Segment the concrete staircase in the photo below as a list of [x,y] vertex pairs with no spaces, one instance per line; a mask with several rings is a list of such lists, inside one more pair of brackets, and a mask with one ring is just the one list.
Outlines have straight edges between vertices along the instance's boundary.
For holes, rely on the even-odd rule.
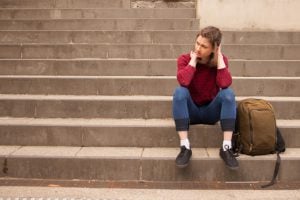
[[[191,128],[190,136],[193,148],[192,164],[186,169],[175,168],[174,160],[179,150],[179,142],[171,117],[172,93],[177,84],[176,77],[176,57],[191,50],[199,25],[195,9],[185,7],[179,2],[177,7],[173,2],[172,8],[134,9],[129,0],[59,0],[1,0],[0,5],[0,160],[1,167],[0,176],[4,179],[48,179],[71,180],[75,179],[109,181],[174,182],[240,182],[267,181],[271,179],[276,155],[251,157],[243,155],[239,156],[240,170],[232,173],[225,167],[218,154],[218,149],[222,139],[219,126],[196,125]],[[230,68],[234,78],[233,87],[237,95],[237,101],[250,96],[267,99],[273,104],[277,112],[278,124],[285,138],[288,149],[282,156],[282,166],[278,177],[279,181],[300,181],[300,153],[300,32],[240,32],[224,31],[223,51],[230,59]]]

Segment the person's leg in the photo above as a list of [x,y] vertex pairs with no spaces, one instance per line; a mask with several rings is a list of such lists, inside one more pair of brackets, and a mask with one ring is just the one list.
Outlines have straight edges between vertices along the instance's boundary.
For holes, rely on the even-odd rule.
[[213,101],[208,105],[206,106],[200,107],[200,110],[202,117],[201,116],[202,123],[207,124],[213,124],[219,121],[220,121],[221,125],[221,128],[224,134],[224,140],[231,140],[232,134],[235,129],[236,109],[236,105],[234,92],[229,88],[220,91]]
[[176,88],[173,97],[173,117],[175,122],[176,130],[178,133],[179,137],[181,140],[189,138],[188,137],[188,133],[190,122],[192,119],[194,121],[198,116],[198,108],[196,104],[193,101],[187,88],[181,86]]
[[236,159],[233,155],[231,150],[232,146],[231,142],[233,131],[235,130],[236,108],[235,96],[233,91],[229,88],[220,91],[214,100],[207,106],[202,107],[201,110],[203,117],[203,123],[211,124],[215,123],[220,120],[221,126],[223,133],[223,142],[222,147],[220,150],[220,155],[225,162],[227,166],[232,169],[236,169],[238,167],[238,163]]
[[181,150],[179,154],[176,159],[176,163],[178,167],[183,167],[187,166],[192,153],[189,140],[188,137],[188,133],[190,121],[191,118],[195,118],[197,115],[198,108],[197,107],[194,103],[187,88],[183,87],[177,87],[175,90],[173,97],[173,117],[175,122],[176,130],[178,133],[180,140],[180,144]]

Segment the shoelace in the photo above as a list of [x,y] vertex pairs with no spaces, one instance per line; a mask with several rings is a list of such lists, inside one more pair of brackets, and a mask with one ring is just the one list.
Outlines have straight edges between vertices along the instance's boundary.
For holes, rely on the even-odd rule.
[[182,147],[180,152],[180,156],[184,155],[184,153],[186,149],[187,148]]
[[230,150],[229,145],[225,145],[224,147],[225,151]]
[[231,156],[230,159],[233,159],[233,157],[237,157],[232,151],[229,147],[230,146],[226,145],[224,147],[226,152],[227,150]]

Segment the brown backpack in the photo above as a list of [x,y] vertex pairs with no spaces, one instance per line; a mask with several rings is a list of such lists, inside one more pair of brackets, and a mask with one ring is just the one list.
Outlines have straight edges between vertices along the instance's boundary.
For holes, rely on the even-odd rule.
[[258,155],[263,155],[268,154],[277,153],[277,159],[272,180],[269,184],[262,186],[263,187],[267,187],[274,184],[279,170],[280,164],[280,153],[285,151],[285,143],[283,138],[279,130],[276,125],[276,121],[275,112],[272,105],[268,101],[261,99],[248,98],[243,100],[238,103],[237,114],[237,122],[236,126],[237,130],[233,136],[233,148],[236,153],[241,153],[253,156]]
[[238,129],[240,136],[239,140],[241,147],[241,152],[248,155],[264,155],[266,154],[275,153],[276,149],[276,119],[274,110],[271,104],[265,100],[259,99],[246,99],[239,102],[238,107]]

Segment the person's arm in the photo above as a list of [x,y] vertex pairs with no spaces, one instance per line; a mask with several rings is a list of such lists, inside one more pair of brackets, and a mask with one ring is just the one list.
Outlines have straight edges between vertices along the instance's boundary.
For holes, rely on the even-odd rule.
[[229,71],[228,64],[228,60],[221,52],[221,44],[218,48],[217,55],[218,55],[217,70],[217,76],[216,81],[218,86],[223,89],[229,87],[232,83],[232,77]]
[[217,64],[217,69],[223,69],[227,67],[228,67],[228,63],[227,62],[227,66],[224,60],[223,54],[221,52],[221,44],[217,49],[217,56],[218,54],[217,59],[218,57]]
[[180,85],[185,87],[189,86],[189,85],[193,78],[194,74],[196,70],[197,59],[197,55],[193,52],[191,51],[190,55],[190,59],[186,56],[183,55],[178,58],[177,63],[177,79]]

